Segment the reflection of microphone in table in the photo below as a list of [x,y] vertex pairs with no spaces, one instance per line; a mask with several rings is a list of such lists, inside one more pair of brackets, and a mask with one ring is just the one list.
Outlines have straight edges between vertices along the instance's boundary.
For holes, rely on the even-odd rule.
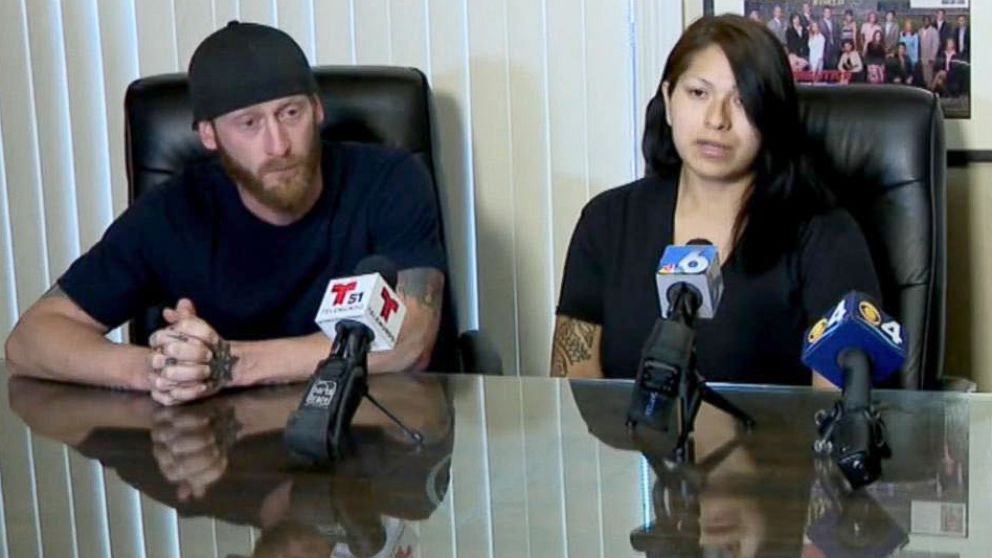
[[367,398],[418,442],[423,438],[420,434],[409,429],[369,394],[367,381],[368,369],[367,359],[369,351],[391,350],[395,345],[405,314],[405,308],[394,290],[397,274],[395,266],[385,257],[371,255],[358,264],[355,276],[331,280],[315,320],[332,341],[331,354],[318,365],[298,408],[290,417],[285,429],[285,440],[291,452],[304,460],[320,462],[339,458],[345,453],[348,430],[362,397]]
[[871,385],[884,381],[902,366],[905,358],[904,341],[899,323],[882,313],[874,302],[864,294],[851,291],[829,313],[810,328],[805,340],[802,356],[802,362],[843,390],[842,397],[830,411],[820,411],[816,417],[819,436],[813,448],[821,455],[831,455],[852,487],[857,488],[877,480],[881,473],[881,459],[891,455],[885,439],[884,424],[871,403]]
[[[704,458],[695,463],[678,463],[654,453],[648,446],[641,445],[645,459],[655,473],[656,479],[652,492],[653,522],[630,532],[630,543],[635,551],[642,552],[649,558],[674,556],[685,557],[723,556],[727,548],[734,548],[733,555],[743,558],[766,556],[798,556],[797,536],[804,524],[795,524],[792,517],[777,517],[773,525],[769,523],[769,507],[783,505],[782,492],[767,485],[767,476],[757,467],[747,446],[752,435],[736,432],[733,438],[724,440],[719,446],[711,447],[706,444],[701,448]],[[721,421],[722,427],[713,422],[702,428],[737,428]],[[708,436],[708,443],[717,439]]]
[[843,486],[838,485],[831,471],[821,463],[817,464],[818,477],[810,501],[812,513],[805,533],[810,542],[827,558],[880,558],[888,556],[908,543],[909,539],[906,532],[879,504],[870,494],[863,490],[849,491]]
[[387,536],[379,509],[374,505],[375,499],[370,479],[346,477],[307,475],[294,478],[291,494],[292,517],[298,521],[312,525],[324,536],[338,545],[345,544],[351,557],[376,556],[385,545]]

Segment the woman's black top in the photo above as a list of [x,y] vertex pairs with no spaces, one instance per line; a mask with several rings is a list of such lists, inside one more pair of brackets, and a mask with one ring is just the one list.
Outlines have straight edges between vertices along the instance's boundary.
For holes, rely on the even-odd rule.
[[809,50],[808,41],[809,37],[807,29],[803,28],[798,33],[794,27],[790,26],[786,32],[786,40],[787,52],[797,55],[804,58],[808,58],[809,54]]
[[915,77],[914,65],[908,56],[901,59],[897,56],[889,59],[886,70],[886,81],[892,83],[898,78],[901,83],[907,83],[910,79]]
[[[855,220],[845,210],[837,209],[812,218],[803,227],[794,252],[784,254],[775,265],[758,274],[746,273],[736,251],[722,267],[724,293],[714,319],[697,321],[697,356],[700,371],[708,380],[745,383],[810,384],[810,371],[799,361],[805,330],[853,288],[880,300],[880,290],[866,242]],[[648,177],[598,195],[585,206],[570,242],[557,313],[602,326],[602,366],[605,377],[635,377],[643,344],[660,312],[654,274],[665,247],[672,244],[677,185],[674,179]]]
[[885,65],[886,55],[884,44],[880,43],[870,43],[866,49],[865,62],[868,65]]

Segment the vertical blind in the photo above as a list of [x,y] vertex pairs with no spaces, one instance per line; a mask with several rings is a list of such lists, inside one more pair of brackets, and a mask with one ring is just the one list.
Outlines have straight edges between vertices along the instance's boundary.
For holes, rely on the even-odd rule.
[[0,183],[0,332],[5,338],[19,315],[35,301],[80,253],[92,246],[127,203],[123,137],[123,96],[128,84],[138,77],[185,70],[193,50],[205,36],[231,19],[262,22],[285,29],[300,43],[313,64],[390,64],[421,68],[433,87],[438,162],[453,288],[461,328],[480,327],[498,345],[508,373],[547,374],[554,310],[567,245],[580,209],[593,194],[635,179],[643,169],[638,149],[644,107],[654,91],[664,58],[682,27],[682,4],[663,0],[204,0],[6,0],[0,3]]

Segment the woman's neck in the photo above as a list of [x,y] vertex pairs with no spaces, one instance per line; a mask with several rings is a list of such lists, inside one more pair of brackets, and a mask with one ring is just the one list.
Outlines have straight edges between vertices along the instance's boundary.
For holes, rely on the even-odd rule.
[[720,255],[721,264],[726,263],[734,248],[734,233],[740,208],[746,192],[753,180],[753,176],[744,177],[738,180],[726,181],[710,181],[701,179],[683,167],[678,186],[678,196],[674,218],[673,241],[677,244],[684,244],[695,238],[706,238],[716,246]]
[[700,177],[683,167],[679,178],[678,193],[678,203],[681,208],[690,212],[698,210],[704,210],[709,214],[719,217],[728,217],[735,218],[740,208],[746,192],[754,180],[753,172],[736,179],[724,180],[710,180]]

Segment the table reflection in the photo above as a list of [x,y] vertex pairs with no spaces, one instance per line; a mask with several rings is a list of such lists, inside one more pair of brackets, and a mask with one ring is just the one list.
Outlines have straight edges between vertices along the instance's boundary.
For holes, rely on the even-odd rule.
[[406,522],[426,519],[443,499],[448,487],[454,427],[450,401],[441,378],[393,375],[375,377],[369,387],[380,401],[426,437],[420,447],[371,404],[362,403],[353,426],[354,451],[348,458],[327,467],[304,468],[290,459],[283,443],[282,430],[290,413],[298,406],[304,386],[248,390],[179,407],[161,407],[145,396],[17,378],[9,380],[10,406],[34,431],[68,444],[84,455],[114,470],[126,483],[186,517],[205,516],[259,528],[262,532],[252,556],[257,556],[321,556],[392,556],[407,541]]
[[879,481],[852,495],[841,488],[831,462],[817,460],[812,449],[815,411],[828,407],[837,395],[807,389],[725,386],[716,388],[757,421],[756,429],[744,432],[730,416],[706,405],[700,410],[689,460],[673,460],[674,434],[624,426],[633,384],[622,382],[428,375],[373,377],[372,392],[407,424],[427,436],[421,448],[371,404],[363,404],[356,415],[354,454],[327,469],[303,469],[292,462],[282,440],[283,426],[302,395],[303,385],[238,391],[182,407],[163,408],[142,395],[13,378],[0,384],[0,438],[1,556],[97,556],[242,557],[246,556],[541,557],[659,556],[985,558],[992,543],[992,531],[974,527],[991,521],[992,398],[986,396],[878,391],[877,396],[893,453]]
[[[801,399],[782,390],[760,394],[729,391],[728,396],[757,420],[757,428],[748,430],[725,412],[704,402],[697,419],[693,446],[686,461],[675,458],[677,425],[672,418],[667,433],[639,427],[634,433],[623,427],[629,389],[610,388],[600,382],[572,381],[572,395],[590,433],[612,448],[642,453],[656,477],[650,493],[654,521],[630,532],[632,548],[649,556],[729,556],[888,557],[907,546],[910,532],[963,536],[967,506],[968,419],[961,408],[920,408],[920,394],[902,394],[880,404],[895,457],[884,462],[881,480],[861,490],[851,491],[834,463],[828,458],[818,458],[810,448],[814,437],[813,417],[816,410],[827,406],[835,395],[811,393]],[[941,518],[928,520],[942,527],[925,527],[916,510],[936,505]]]

